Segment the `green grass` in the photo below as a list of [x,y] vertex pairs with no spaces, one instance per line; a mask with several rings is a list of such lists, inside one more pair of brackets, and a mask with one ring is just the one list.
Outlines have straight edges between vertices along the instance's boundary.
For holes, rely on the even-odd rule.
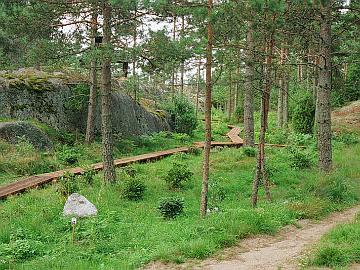
[[332,230],[323,237],[313,253],[312,257],[309,261],[309,265],[320,266],[325,266],[338,269],[346,269],[352,263],[360,263],[360,215],[359,214],[355,220],[352,223],[339,225]]
[[[211,182],[216,181],[217,185],[222,187],[226,195],[225,199],[217,205],[221,211],[212,213],[205,219],[199,219],[199,211],[202,171],[202,157],[185,154],[172,156],[154,163],[135,165],[139,177],[146,180],[147,189],[143,200],[134,202],[124,199],[121,194],[123,175],[118,169],[119,183],[112,185],[102,185],[101,175],[97,175],[93,187],[82,185],[80,192],[98,207],[99,215],[95,218],[84,219],[79,221],[76,234],[77,240],[75,244],[71,244],[71,227],[69,219],[61,217],[64,199],[56,190],[57,186],[53,185],[10,198],[0,203],[0,269],[134,269],[153,260],[173,261],[178,263],[190,258],[205,258],[222,248],[235,244],[238,239],[259,233],[274,234],[285,225],[295,223],[298,218],[320,218],[333,211],[337,211],[356,203],[359,190],[360,162],[360,143],[351,147],[339,146],[334,150],[335,172],[328,176],[320,174],[314,167],[302,170],[291,169],[288,149],[267,148],[268,162],[271,174],[273,202],[266,203],[261,189],[259,208],[251,209],[250,198],[255,158],[246,156],[241,149],[214,150],[211,159]],[[181,190],[170,191],[164,178],[174,161],[180,161],[188,165],[194,176]],[[184,198],[185,204],[184,213],[174,220],[163,220],[157,209],[160,199],[173,195]]]

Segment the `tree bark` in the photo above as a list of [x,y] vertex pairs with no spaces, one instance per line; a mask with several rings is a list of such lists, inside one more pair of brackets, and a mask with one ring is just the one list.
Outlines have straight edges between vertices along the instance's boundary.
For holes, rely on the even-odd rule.
[[331,43],[332,45],[331,36],[331,6],[333,1],[331,0],[326,2],[321,1],[320,37],[320,45],[319,78],[319,82],[318,82],[316,114],[317,126],[317,139],[319,159],[318,164],[319,168],[324,171],[330,171],[332,167],[332,158],[331,135],[331,108],[330,104],[331,82]]
[[244,96],[244,146],[254,146],[254,122],[253,99],[253,93],[254,69],[254,51],[253,28],[253,23],[250,19],[248,23],[247,42],[247,48],[245,56],[246,57],[245,64],[245,80],[244,89],[245,87]]
[[199,108],[199,102],[200,88],[200,84],[201,74],[200,76],[201,68],[201,60],[199,60],[198,65],[197,80],[197,84],[196,101],[196,117],[197,119]]
[[[264,66],[264,88],[262,96],[261,113],[261,124],[259,140],[259,148],[257,160],[256,171],[253,183],[252,202],[253,207],[257,207],[259,184],[261,180],[263,181],[266,197],[267,200],[271,200],[270,188],[270,184],[268,174],[265,165],[265,139],[268,122],[268,117],[270,97],[271,86],[271,71],[273,54],[274,44],[274,31],[272,31],[268,39],[266,47],[266,60]],[[273,20],[275,20],[275,16]]]
[[[184,78],[185,68],[185,64],[184,60],[182,60],[181,65],[180,83],[181,85],[181,94],[184,94]],[[184,14],[181,18],[181,38],[184,38],[185,26],[185,21]]]
[[212,58],[213,36],[213,29],[211,19],[212,12],[213,2],[212,0],[208,0],[208,15],[207,32],[208,38],[206,52],[206,76],[205,111],[205,142],[204,151],[203,172],[200,213],[201,217],[205,217],[206,216],[208,200],[208,191],[209,169],[210,154],[211,142],[211,107],[212,77],[211,79]]
[[[116,175],[114,163],[112,150],[113,146],[112,137],[111,110],[111,59],[106,55],[103,60],[102,65],[102,85],[101,89],[102,103],[101,109],[102,121],[102,140],[103,154],[104,174],[104,178],[105,182],[116,182]],[[103,13],[103,45],[106,50],[110,50],[111,46],[111,8],[108,0],[105,0],[104,4]]]
[[228,102],[229,106],[228,107],[228,119],[231,120],[232,113],[233,109],[232,104],[233,106],[232,99],[233,94],[232,91],[232,71],[230,67],[229,74],[229,93]]
[[[94,57],[91,61],[90,76],[90,89],[88,105],[87,125],[85,139],[86,144],[89,144],[93,142],[94,138],[95,115],[96,102],[97,94],[97,62],[95,58]],[[98,15],[97,10],[94,10],[91,21],[92,22],[91,27],[91,36],[93,40],[93,48],[96,49],[95,38],[97,34],[97,23]]]

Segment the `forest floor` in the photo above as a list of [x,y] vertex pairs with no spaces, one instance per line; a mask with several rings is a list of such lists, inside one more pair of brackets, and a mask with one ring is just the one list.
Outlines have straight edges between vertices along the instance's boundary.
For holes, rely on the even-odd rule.
[[[300,269],[304,267],[301,259],[307,257],[307,252],[312,245],[319,241],[322,236],[336,226],[336,225],[352,221],[360,211],[360,206],[356,206],[345,211],[333,214],[321,221],[301,220],[296,225],[289,225],[280,230],[279,233],[273,236],[268,235],[264,235],[248,238],[241,241],[238,246],[228,248],[220,252],[213,257],[202,261],[196,260],[189,261],[180,265],[172,264],[154,263],[149,265],[144,269],[151,270],[191,269],[224,270],[252,270],[261,269],[265,270],[282,269]],[[353,265],[351,269],[360,269],[359,265]],[[320,268],[324,270],[329,268]]]
[[360,132],[360,100],[351,103],[348,105],[333,111],[332,116],[332,120],[334,127],[335,125],[335,130],[338,128],[344,128],[351,131]]
[[[219,252],[212,257],[205,260],[190,260],[180,265],[172,263],[168,264],[160,262],[155,262],[145,267],[145,270],[151,270],[160,269],[164,270],[177,269],[186,269],[229,270],[284,269],[316,269],[309,266],[309,258],[314,256],[314,245],[318,243],[322,238],[340,225],[348,222],[350,227],[357,223],[351,223],[360,213],[360,206],[358,205],[341,212],[333,214],[321,221],[307,220],[300,220],[295,224],[289,225],[280,230],[276,235],[262,235],[241,240],[237,246],[228,248]],[[333,127],[335,132],[344,130],[359,133],[360,131],[360,101],[355,101],[348,105],[338,109],[332,113]],[[347,269],[354,270],[360,270],[360,264],[354,264]],[[331,269],[329,268],[320,268],[323,269]]]

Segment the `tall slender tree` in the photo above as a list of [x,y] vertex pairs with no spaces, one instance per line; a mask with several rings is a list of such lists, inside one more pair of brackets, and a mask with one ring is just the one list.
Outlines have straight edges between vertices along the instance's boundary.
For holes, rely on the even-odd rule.
[[331,13],[333,0],[329,0],[325,1],[320,1],[320,28],[319,71],[319,77],[317,95],[316,117],[317,123],[317,140],[319,156],[319,160],[318,165],[321,170],[326,171],[330,171],[332,167],[332,157],[331,134],[331,114],[330,97],[332,81],[331,80],[331,44],[332,46],[331,27],[332,15]]
[[107,182],[115,182],[116,178],[116,175],[112,150],[113,148],[112,136],[111,113],[111,55],[110,51],[112,51],[111,36],[111,7],[109,1],[105,0],[103,8],[103,46],[104,52],[102,63],[102,74],[101,97],[102,136],[103,155],[104,173],[104,180]]
[[206,216],[208,201],[208,192],[209,170],[210,157],[211,141],[211,109],[212,105],[211,101],[212,83],[211,68],[212,70],[212,61],[213,39],[212,12],[213,6],[213,0],[208,0],[208,13],[207,32],[207,36],[206,61],[206,76],[205,111],[205,141],[204,152],[203,171],[203,175],[201,197],[201,201],[200,212],[201,218]]

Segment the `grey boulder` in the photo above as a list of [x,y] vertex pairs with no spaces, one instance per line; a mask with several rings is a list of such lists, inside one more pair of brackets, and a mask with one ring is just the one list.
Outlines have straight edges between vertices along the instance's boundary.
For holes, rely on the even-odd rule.
[[53,144],[47,135],[41,130],[35,126],[29,123],[20,121],[16,121],[14,122],[0,122],[0,139],[7,141],[9,143],[16,144],[21,140],[25,140],[34,146],[37,150],[53,150]]
[[72,193],[68,198],[64,206],[64,208],[63,212],[64,216],[79,217],[97,216],[97,209],[94,204],[93,204],[83,196],[77,193]]

